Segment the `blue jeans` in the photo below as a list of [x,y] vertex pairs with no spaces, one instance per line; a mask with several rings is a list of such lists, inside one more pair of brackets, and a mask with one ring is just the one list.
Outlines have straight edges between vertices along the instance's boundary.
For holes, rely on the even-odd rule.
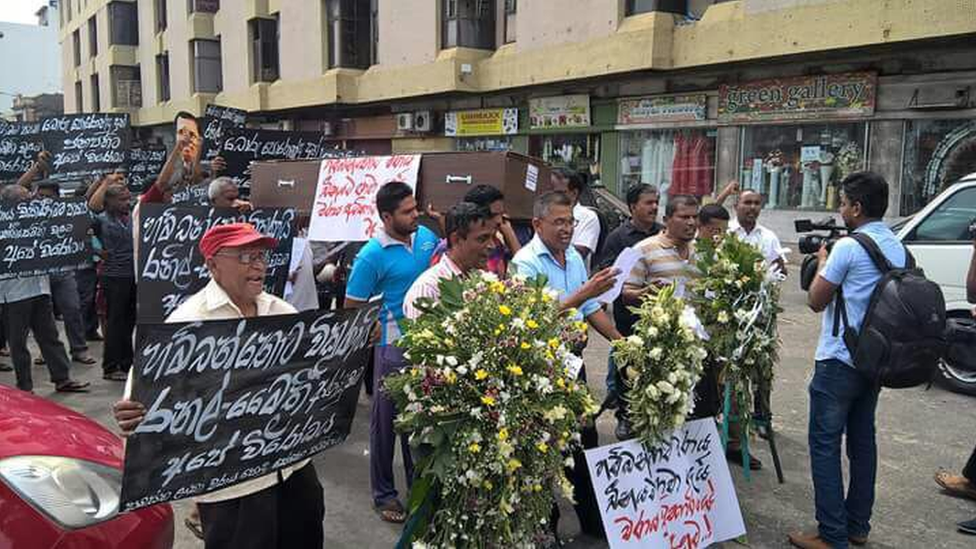
[[[877,465],[877,450],[875,436],[875,414],[879,390],[852,367],[836,360],[816,361],[815,373],[809,387],[810,400],[809,443],[811,466],[815,495],[816,514],[820,537],[835,548],[848,548],[848,536],[866,537],[870,530],[870,519],[875,496],[875,484]],[[841,440],[846,431],[846,449],[850,467],[850,481],[845,498],[841,459]]]

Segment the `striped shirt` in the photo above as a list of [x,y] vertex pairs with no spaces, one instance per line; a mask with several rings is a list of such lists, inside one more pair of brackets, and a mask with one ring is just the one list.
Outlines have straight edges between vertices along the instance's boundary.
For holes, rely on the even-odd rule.
[[439,282],[443,279],[448,279],[454,276],[463,276],[463,272],[451,259],[446,252],[437,263],[422,273],[414,282],[406,294],[403,301],[403,308],[404,316],[409,319],[415,319],[420,316],[421,311],[415,307],[416,300],[420,298],[430,298],[436,300],[440,297]]
[[641,290],[649,286],[654,285],[677,283],[676,295],[681,296],[684,292],[686,284],[690,279],[697,278],[700,274],[695,264],[696,259],[693,244],[688,243],[688,258],[682,258],[678,248],[678,243],[672,240],[663,232],[638,242],[634,247],[643,256],[637,262],[625,281],[625,286],[634,289]]

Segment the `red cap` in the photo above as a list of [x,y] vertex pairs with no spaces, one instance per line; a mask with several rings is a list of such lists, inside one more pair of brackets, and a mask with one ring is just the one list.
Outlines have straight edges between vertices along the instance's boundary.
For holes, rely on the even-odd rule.
[[205,259],[211,259],[221,248],[231,248],[258,245],[267,248],[275,248],[278,244],[277,240],[263,235],[256,230],[254,226],[248,223],[231,223],[212,227],[204,234],[199,244],[199,248]]

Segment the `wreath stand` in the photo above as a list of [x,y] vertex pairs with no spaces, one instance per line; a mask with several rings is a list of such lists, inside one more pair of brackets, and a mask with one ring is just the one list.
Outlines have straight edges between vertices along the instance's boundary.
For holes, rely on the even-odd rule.
[[[769,391],[764,389],[758,391],[754,396],[754,409],[750,419],[752,427],[756,428],[759,436],[766,439],[769,444],[777,479],[779,484],[784,484],[785,480],[775,441],[775,434],[772,424],[772,414],[769,403]],[[723,416],[721,438],[723,449],[727,449],[729,437],[729,426],[733,417],[731,412],[732,396],[732,383],[726,383],[724,388],[723,407]],[[749,465],[749,436],[741,436],[741,445],[743,473],[747,481],[751,481],[751,473]],[[734,418],[741,421],[742,417],[738,415]]]

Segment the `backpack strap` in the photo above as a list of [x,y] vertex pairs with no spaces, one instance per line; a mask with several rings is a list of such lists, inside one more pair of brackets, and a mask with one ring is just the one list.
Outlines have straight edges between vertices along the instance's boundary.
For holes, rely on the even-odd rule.
[[865,234],[856,232],[849,235],[855,241],[863,248],[877,268],[883,274],[895,268],[883,253],[878,245],[872,238]]

